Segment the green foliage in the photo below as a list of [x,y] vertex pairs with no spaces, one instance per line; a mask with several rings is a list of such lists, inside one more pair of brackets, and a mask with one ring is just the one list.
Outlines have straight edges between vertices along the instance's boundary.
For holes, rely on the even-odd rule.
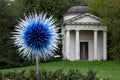
[[[109,78],[111,80],[120,80],[120,75],[119,77],[120,73],[119,75],[120,71],[120,62],[118,61],[91,61],[93,62],[85,61],[61,61],[57,62],[54,62],[40,63],[39,69],[42,70],[44,70],[48,72],[48,71],[52,71],[53,72],[59,69],[63,70],[63,71],[66,75],[66,71],[67,73],[70,69],[73,70],[79,70],[80,72],[85,74],[89,70],[93,70],[94,72],[97,71],[97,75],[98,77],[107,78],[105,79]],[[17,68],[5,69],[0,70],[1,71],[4,73],[9,72],[20,72],[24,70],[28,70],[28,71],[32,69],[35,69],[35,65],[32,66],[22,67]]]
[[[53,15],[54,15],[55,18],[58,19],[58,26],[61,26],[63,16],[66,12],[71,6],[76,5],[81,3],[84,4],[88,4],[91,12],[97,16],[101,17],[104,24],[108,26],[108,53],[109,59],[115,59],[119,60],[120,58],[120,35],[119,37],[120,31],[120,14],[119,16],[120,10],[120,4],[119,2],[120,0],[83,0],[12,0],[14,1],[8,0],[0,0],[0,68],[6,68],[20,66],[30,65],[33,63],[31,62],[26,62],[19,54],[18,56],[17,48],[15,47],[13,47],[13,41],[9,38],[12,36],[11,33],[13,31],[14,27],[17,23],[17,20],[19,20],[19,18],[23,18],[24,16],[24,14],[29,14],[29,12],[31,12],[35,11],[38,13],[43,11],[48,13],[48,16]],[[60,49],[57,53],[61,55],[62,56],[61,52],[62,46],[61,44],[59,45]]]
[[67,74],[68,79],[72,79],[74,80],[81,79],[79,80],[85,79],[85,75],[84,77],[78,70],[69,70],[68,74],[69,72],[68,76]]
[[[39,71],[39,76],[36,76],[35,73],[35,71],[33,70],[29,70],[31,71],[27,71],[15,72],[10,72],[4,73],[0,72],[0,80],[5,80],[9,79],[10,80],[37,80],[38,77],[39,77],[39,80],[97,80],[101,79],[96,77],[96,73],[92,71],[91,70],[87,72],[87,75],[85,75],[81,74],[78,70],[68,70],[70,71],[65,74],[65,72],[64,74],[62,70],[58,70],[54,72],[48,71],[49,72],[45,71]],[[108,79],[103,79],[106,80]]]
[[96,15],[102,18],[104,20],[102,20],[105,25],[107,25],[108,29],[108,54],[109,58],[108,56],[109,59],[120,60],[120,14],[119,16],[120,10],[120,5],[119,7],[120,3],[120,0],[90,0],[89,5],[90,9],[90,13],[91,12]]
[[86,75],[85,80],[92,80],[96,79],[96,73],[91,70],[90,69],[88,73],[87,71],[87,77]]
[[20,64],[22,61],[24,65],[25,63],[24,64],[25,60],[24,60],[18,55],[16,55],[16,51],[15,49],[17,48],[13,47],[13,41],[10,39],[11,35],[11,31],[13,30],[15,23],[16,25],[16,20],[14,19],[16,19],[13,11],[9,1],[7,0],[0,0],[0,68],[6,68],[18,66],[21,66],[22,65],[23,67],[22,63],[21,65]]
[[[13,31],[14,27],[17,23],[17,20],[19,20],[19,18],[23,18],[25,13],[27,15],[31,12],[38,12],[36,13],[42,12],[46,12],[48,17],[51,15],[52,15],[59,21],[57,22],[59,27],[61,26],[63,16],[66,12],[70,6],[80,3],[85,3],[86,0],[0,0],[0,68],[5,68],[21,66],[30,65],[33,63],[29,61],[28,60],[28,64],[20,55],[18,55],[17,47],[14,47],[13,42],[10,38],[12,36],[11,33]],[[56,54],[60,54],[62,57],[61,51],[62,47],[61,43],[59,46],[60,48],[57,52],[56,50]]]

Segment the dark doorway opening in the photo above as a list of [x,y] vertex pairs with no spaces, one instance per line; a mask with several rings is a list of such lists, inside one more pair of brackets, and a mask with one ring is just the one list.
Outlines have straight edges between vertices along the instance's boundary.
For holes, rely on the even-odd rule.
[[88,60],[88,42],[80,42],[80,60]]

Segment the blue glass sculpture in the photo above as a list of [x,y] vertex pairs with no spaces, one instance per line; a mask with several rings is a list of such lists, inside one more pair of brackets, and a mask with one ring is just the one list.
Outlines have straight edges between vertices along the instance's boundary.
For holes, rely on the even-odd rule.
[[38,57],[44,58],[45,59],[50,56],[54,54],[55,50],[59,47],[57,46],[59,42],[58,39],[59,41],[59,34],[57,33],[59,28],[56,27],[56,21],[52,16],[48,18],[47,19],[46,14],[40,14],[32,13],[28,16],[24,16],[26,17],[24,19],[20,19],[20,21],[19,21],[17,26],[15,26],[15,31],[11,33],[13,33],[14,44],[17,46],[18,46],[19,53],[23,55],[23,56],[28,58],[31,59],[31,58],[35,59],[37,57],[38,60]]

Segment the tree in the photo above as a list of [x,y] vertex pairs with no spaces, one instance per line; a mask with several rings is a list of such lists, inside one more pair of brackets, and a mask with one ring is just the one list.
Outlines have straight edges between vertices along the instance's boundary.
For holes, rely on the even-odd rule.
[[[23,18],[24,16],[24,14],[29,15],[30,12],[34,12],[36,11],[37,13],[42,12],[46,12],[48,17],[52,15],[58,20],[58,27],[60,27],[63,19],[63,16],[71,6],[82,3],[84,4],[88,4],[85,2],[89,0],[0,0],[0,64],[4,64],[5,65],[0,65],[0,68],[11,67],[21,66],[25,65],[23,66],[30,64],[28,63],[32,64],[29,62],[25,62],[25,60],[19,55],[18,54],[16,47],[13,47],[13,41],[10,39],[11,35],[12,37],[11,32],[13,32],[14,27],[17,23],[17,20],[19,20],[19,18]],[[60,46],[60,50],[55,53],[61,54],[61,49],[62,45],[58,45]]]
[[[15,24],[17,23],[16,18],[17,15],[15,15],[12,9],[11,4],[8,0],[0,0],[0,68],[13,67],[17,66],[21,66],[26,63],[24,63],[24,61],[25,62],[20,56],[16,54],[17,52],[15,49],[15,47],[13,47],[13,43],[11,39],[9,38],[12,36],[11,33],[13,29]],[[23,63],[24,64],[21,64],[22,61]]]
[[102,18],[104,20],[102,20],[104,24],[108,26],[108,53],[109,59],[115,59],[120,60],[120,35],[119,37],[120,33],[120,14],[119,16],[120,10],[120,5],[119,7],[120,3],[119,4],[120,0],[90,0],[89,4],[90,10],[92,13]]

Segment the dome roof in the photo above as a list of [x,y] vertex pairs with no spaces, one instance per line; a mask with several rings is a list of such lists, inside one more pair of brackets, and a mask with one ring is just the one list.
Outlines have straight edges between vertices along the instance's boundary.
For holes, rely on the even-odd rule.
[[84,13],[88,12],[88,7],[85,5],[77,5],[79,6],[74,6],[69,9],[68,8],[67,14],[74,13]]

